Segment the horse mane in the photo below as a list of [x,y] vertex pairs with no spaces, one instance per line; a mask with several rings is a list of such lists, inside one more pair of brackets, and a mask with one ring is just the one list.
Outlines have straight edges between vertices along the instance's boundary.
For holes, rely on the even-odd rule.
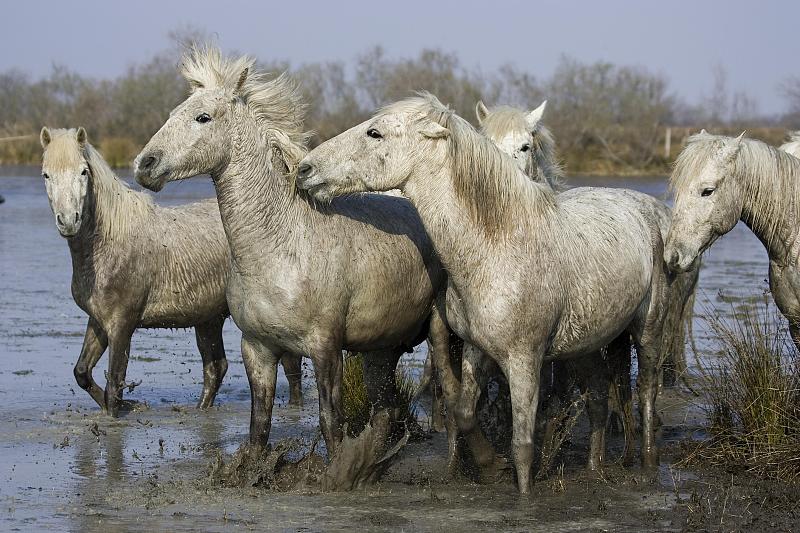
[[779,149],[792,155],[796,157],[800,158],[800,131],[789,132],[789,140],[780,146]]
[[417,116],[420,122],[433,121],[448,129],[448,155],[454,190],[457,197],[467,205],[471,217],[486,229],[488,234],[493,235],[510,226],[518,216],[546,214],[555,206],[555,198],[552,190],[548,187],[531,181],[517,168],[512,159],[502,152],[486,137],[478,132],[466,121],[440,102],[433,94],[422,92],[418,96],[406,99],[384,108],[384,112],[402,112]]
[[[564,174],[562,166],[558,160],[555,139],[552,133],[540,120],[531,133],[532,139],[531,154],[535,163],[535,167],[531,168],[531,160],[526,166],[526,174],[536,181],[549,184],[554,190],[559,191],[564,189],[563,180]],[[519,130],[528,131],[525,111],[511,106],[502,105],[492,108],[481,124],[481,131],[491,138],[501,138],[513,131]]]
[[307,151],[306,146],[311,133],[304,130],[304,123],[307,106],[304,100],[298,83],[290,78],[285,72],[276,77],[270,79],[267,73],[257,70],[255,59],[248,56],[232,58],[223,56],[219,48],[208,44],[201,46],[192,46],[183,57],[181,64],[181,73],[193,90],[223,88],[242,100],[247,105],[267,134],[275,147],[280,151],[290,173],[294,173],[298,164]]
[[[730,174],[727,179],[737,179],[752,217],[750,224],[764,233],[764,238],[769,239],[778,234],[777,227],[788,213],[793,213],[797,208],[795,203],[800,194],[800,159],[758,140],[743,138],[739,149],[731,163]],[[710,162],[719,161],[721,151],[726,143],[734,142],[735,138],[701,133],[690,137],[685,148],[677,158],[670,180],[670,188],[677,194],[688,191]]]
[[69,154],[70,149],[80,154],[86,162],[91,172],[90,185],[93,192],[94,212],[97,227],[104,238],[112,238],[141,230],[140,225],[142,219],[150,215],[156,205],[149,195],[132,189],[118,177],[97,150],[88,141],[82,144],[78,143],[76,135],[77,129],[50,129],[52,139],[47,148],[48,155],[63,166],[72,159]]

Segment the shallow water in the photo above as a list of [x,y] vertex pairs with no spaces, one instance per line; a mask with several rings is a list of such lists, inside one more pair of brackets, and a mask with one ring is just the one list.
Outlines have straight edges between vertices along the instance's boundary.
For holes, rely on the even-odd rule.
[[[224,330],[230,368],[213,409],[199,413],[194,407],[202,386],[201,366],[192,330],[138,330],[133,339],[128,381],[143,381],[128,397],[148,406],[115,421],[101,415],[90,397],[75,384],[71,371],[80,349],[86,318],[70,296],[71,265],[66,242],[57,234],[38,169],[2,170],[0,192],[7,200],[0,208],[0,405],[0,529],[136,530],[257,528],[262,529],[338,529],[347,527],[433,529],[445,523],[468,527],[535,528],[536,511],[530,504],[523,510],[510,486],[496,488],[490,500],[480,497],[486,488],[470,485],[442,488],[439,496],[424,485],[388,482],[362,493],[346,495],[264,495],[222,491],[218,494],[179,492],[172,501],[161,493],[164,480],[181,484],[197,476],[219,449],[231,452],[246,438],[249,421],[249,390],[239,351],[239,332],[229,319]],[[726,314],[733,306],[753,301],[766,289],[767,261],[763,247],[741,224],[716,244],[703,260],[694,331],[703,357],[713,357],[709,334],[699,314],[709,305]],[[288,390],[281,374],[272,439],[298,435],[312,438],[316,433],[316,398],[309,364],[303,384],[307,409],[287,408]],[[627,525],[631,530],[640,527],[613,516],[586,514],[578,518],[550,512],[545,529],[564,530]],[[209,181],[200,179],[173,184],[156,197],[159,203],[176,204],[214,195]],[[632,187],[663,198],[664,178],[581,178],[569,183]],[[404,468],[421,474],[440,465],[427,449],[439,440],[415,447]],[[670,503],[645,501],[637,509],[645,513]],[[405,361],[416,368],[424,356],[424,346]],[[567,506],[557,495],[534,506]],[[102,385],[105,357],[96,368],[95,377]],[[653,529],[667,526],[653,523]]]

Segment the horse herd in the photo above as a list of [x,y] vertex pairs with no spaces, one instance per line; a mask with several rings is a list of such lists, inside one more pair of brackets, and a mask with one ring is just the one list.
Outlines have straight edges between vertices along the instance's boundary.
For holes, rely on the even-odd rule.
[[[269,80],[248,57],[226,58],[213,46],[189,50],[180,67],[192,90],[133,162],[137,182],[156,192],[167,182],[210,174],[218,198],[177,207],[159,207],[148,195],[127,188],[88,141],[85,129],[42,130],[43,176],[58,230],[68,241],[73,263],[72,294],[89,318],[74,377],[106,413],[119,415],[132,335],[136,328],[194,328],[205,371],[199,407],[211,406],[227,369],[221,329],[229,314],[242,332],[241,351],[251,391],[250,444],[259,450],[268,444],[279,361],[283,364],[294,404],[302,403],[300,361],[304,355],[312,359],[319,395],[320,427],[330,455],[342,440],[342,350],[361,351],[368,398],[376,410],[396,406],[395,368],[400,355],[427,338],[432,367],[443,391],[449,444],[448,469],[456,468],[462,442],[483,478],[506,466],[476,422],[476,405],[488,378],[499,369],[509,382],[513,426],[512,453],[520,493],[528,493],[543,365],[553,363],[553,373],[574,372],[586,395],[591,430],[588,466],[596,469],[603,463],[610,385],[624,383],[621,397],[630,405],[631,347],[637,355],[642,465],[658,465],[654,417],[660,369],[665,358],[684,348],[684,323],[690,321],[701,253],[742,219],[769,250],[771,287],[780,310],[789,318],[794,342],[800,341],[798,186],[800,159],[755,140],[700,134],[691,137],[676,163],[672,184],[676,197],[674,210],[651,196],[629,190],[586,187],[562,190],[553,139],[541,121],[545,105],[529,113],[512,108],[476,106],[481,132],[426,92],[388,106],[371,118],[308,152],[303,103],[298,87],[285,76]],[[105,390],[94,381],[91,372],[107,348],[110,356]],[[464,342],[460,362],[449,357],[456,338]],[[352,194],[397,190],[403,194]]]

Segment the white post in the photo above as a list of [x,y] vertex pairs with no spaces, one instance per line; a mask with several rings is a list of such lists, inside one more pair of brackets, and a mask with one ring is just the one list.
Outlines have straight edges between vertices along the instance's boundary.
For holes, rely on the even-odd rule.
[[671,127],[667,127],[665,133],[664,153],[665,159],[669,159],[671,152]]

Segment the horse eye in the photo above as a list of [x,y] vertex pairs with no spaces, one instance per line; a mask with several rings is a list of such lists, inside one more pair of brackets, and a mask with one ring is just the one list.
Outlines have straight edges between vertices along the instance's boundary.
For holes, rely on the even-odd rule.
[[383,137],[377,129],[372,128],[367,131],[367,136],[368,136],[375,139],[382,139]]
[[520,150],[523,152],[526,152],[530,150],[530,145],[528,144],[526,144],[522,146]]
[[85,167],[81,173],[81,175],[85,177],[88,176],[88,169],[86,168]]
[[196,117],[195,120],[199,123],[206,123],[211,121],[212,119],[210,115],[206,113],[202,113]]
[[715,188],[706,188],[702,191],[701,196],[703,197],[707,197],[711,195],[715,190]]
[[49,180],[50,178],[50,177],[47,173],[43,173],[42,175],[45,180]]

